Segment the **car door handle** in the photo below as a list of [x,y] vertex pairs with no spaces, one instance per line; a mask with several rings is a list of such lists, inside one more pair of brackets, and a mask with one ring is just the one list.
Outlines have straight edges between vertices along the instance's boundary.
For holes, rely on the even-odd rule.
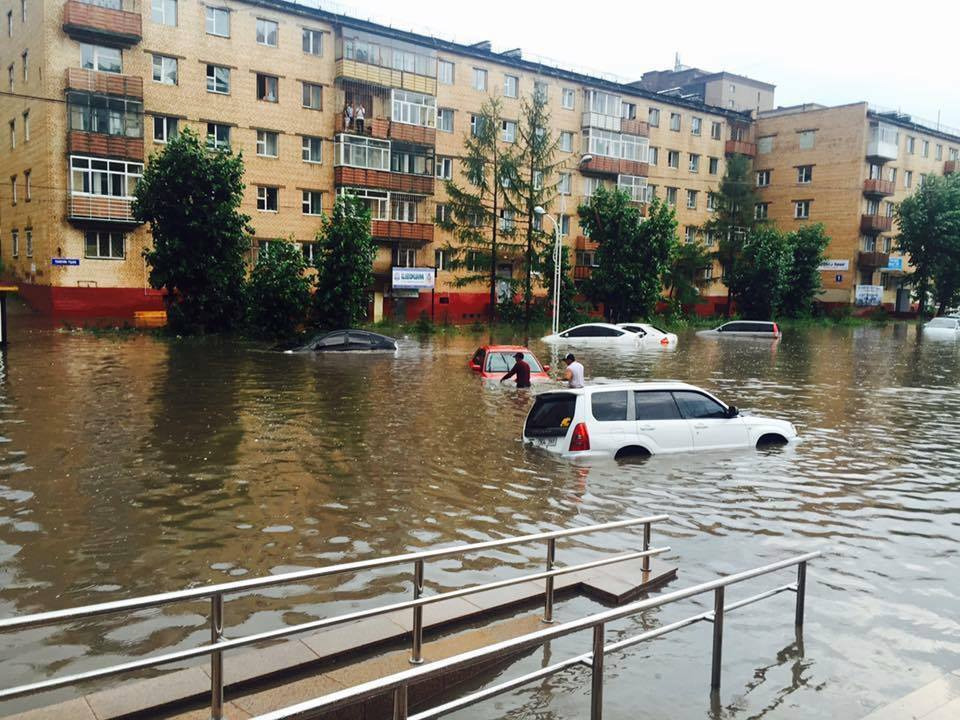
[[707,424],[701,423],[700,424],[696,424],[693,426],[697,429],[707,429],[709,426]]
[[639,425],[639,430],[644,431],[653,431],[656,429],[655,426],[649,425],[641,425],[640,427]]

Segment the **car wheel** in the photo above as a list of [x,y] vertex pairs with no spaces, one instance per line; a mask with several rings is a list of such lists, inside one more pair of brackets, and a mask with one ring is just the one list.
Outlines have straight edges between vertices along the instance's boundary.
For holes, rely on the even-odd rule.
[[641,446],[629,446],[619,449],[615,455],[615,460],[644,460],[650,457],[651,455],[650,451]]
[[761,436],[758,440],[756,446],[758,448],[766,448],[786,445],[788,441],[786,438],[781,435],[772,433],[768,433]]

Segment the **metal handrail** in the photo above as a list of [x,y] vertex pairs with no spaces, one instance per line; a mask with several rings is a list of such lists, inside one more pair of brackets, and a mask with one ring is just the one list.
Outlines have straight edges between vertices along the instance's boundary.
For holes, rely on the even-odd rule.
[[[224,697],[223,651],[406,609],[413,609],[413,622],[411,663],[422,663],[423,606],[445,600],[537,580],[545,580],[544,622],[552,622],[555,577],[633,559],[642,559],[644,572],[650,570],[650,557],[669,551],[670,547],[650,548],[651,524],[668,519],[668,515],[651,515],[578,528],[572,528],[379,558],[201,587],[0,620],[0,632],[5,632],[200,599],[209,599],[211,603],[210,621],[211,639],[210,644],[11,688],[0,690],[0,700],[29,694],[207,655],[211,656],[211,712],[213,720],[222,718]],[[414,598],[409,600],[231,639],[224,638],[224,596],[266,587],[349,572],[383,567],[414,562]],[[424,562],[429,560],[536,541],[547,541],[546,571],[427,596],[423,596]],[[555,567],[556,539],[643,524],[643,549],[566,567]]]
[[[330,712],[392,691],[394,698],[394,720],[428,720],[578,664],[589,663],[592,670],[591,685],[591,720],[602,720],[603,658],[607,654],[701,621],[712,622],[713,628],[711,691],[719,691],[724,613],[786,591],[796,592],[795,627],[802,628],[804,620],[806,568],[808,562],[820,556],[821,552],[810,552],[802,555],[714,580],[551,627],[368,682],[259,716],[255,720],[306,720],[322,712]],[[431,679],[439,675],[495,659],[503,659],[542,645],[549,641],[587,629],[593,630],[592,651],[411,716],[408,715],[408,691],[411,684]],[[714,610],[607,645],[603,644],[605,624],[711,591],[714,591]],[[724,601],[724,589],[728,586],[797,565],[797,581],[727,605]]]

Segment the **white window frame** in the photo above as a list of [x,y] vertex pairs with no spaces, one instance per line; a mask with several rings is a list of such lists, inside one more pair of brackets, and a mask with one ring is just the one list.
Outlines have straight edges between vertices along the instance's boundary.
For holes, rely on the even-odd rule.
[[435,174],[438,179],[451,180],[453,175],[453,164],[454,158],[449,156],[437,156],[435,162]]
[[559,149],[563,152],[573,152],[574,146],[574,134],[570,131],[561,131],[560,136]]
[[[177,0],[151,0],[151,20],[156,23],[172,27],[176,27],[178,23],[178,4]],[[172,22],[168,15],[172,13]]]
[[[438,131],[450,133],[454,133],[454,110],[451,108],[438,108],[437,113],[437,127]],[[445,118],[449,118],[449,127],[446,126]]]
[[[84,233],[84,258],[87,259],[121,261],[126,259],[125,248],[126,250],[126,237],[124,233],[115,231],[105,230],[91,230]],[[91,235],[96,238],[96,254],[90,254],[88,251],[88,241]],[[101,253],[103,236],[106,236],[108,250],[108,254]],[[119,238],[120,251],[119,255],[113,252],[117,238]]]
[[648,107],[648,125],[651,127],[659,127],[660,123],[660,108]]
[[711,156],[708,159],[708,175],[719,175],[719,158]]
[[562,88],[561,104],[564,109],[573,110],[575,109],[575,100],[576,94],[574,89],[570,88]]
[[16,229],[11,230],[12,250],[12,257],[16,258],[19,257],[19,231]]
[[694,173],[699,173],[700,160],[701,155],[693,153],[688,153],[688,168],[689,172]]
[[770,169],[764,169],[756,171],[756,187],[768,187],[771,182],[771,176],[772,174]]
[[361,136],[342,134],[337,136],[334,152],[334,165],[386,171],[390,172],[391,164],[390,157],[392,144],[388,141]]
[[362,201],[370,211],[372,220],[388,220],[390,215],[390,192],[383,190],[379,190],[367,188],[342,187],[337,190],[338,195],[345,196],[349,195]]
[[[154,142],[164,144],[177,135],[179,128],[179,118],[162,115],[153,115],[153,138]],[[162,133],[158,136],[157,128],[162,128]],[[171,135],[171,120],[173,127],[173,132]]]
[[813,166],[811,165],[807,165],[803,166],[797,166],[797,182],[800,184],[808,184],[812,182]]
[[391,121],[399,123],[424,127],[435,128],[437,123],[436,97],[422,93],[398,89],[391,89]]
[[697,208],[698,198],[699,192],[695,190],[687,189],[686,206],[687,209],[695,210]]
[[647,202],[648,182],[647,177],[630,175],[618,175],[617,182],[617,188],[622,191],[627,193],[633,202]]
[[677,132],[681,131],[682,125],[682,120],[681,113],[677,113],[671,112],[670,117],[669,131]]
[[[318,190],[311,190],[303,189],[301,197],[301,207],[303,215],[312,216],[317,216],[322,215],[322,202],[323,192]],[[314,200],[319,201],[319,211],[314,212]]]
[[[205,15],[205,26],[206,34],[218,37],[230,38],[231,34],[231,12],[229,8],[223,7],[215,7],[207,5]],[[226,33],[217,32],[218,18],[226,18]]]
[[[231,126],[227,124],[207,122],[207,144],[214,149],[230,149],[231,145]],[[217,136],[218,131],[225,128],[226,134],[226,140],[224,141]],[[213,131],[211,134],[211,128]]]
[[503,142],[512,143],[516,141],[517,129],[517,122],[512,120],[501,120],[501,138]]
[[510,98],[514,98],[518,97],[519,83],[519,78],[513,75],[505,74],[504,77],[504,96]]
[[389,199],[390,201],[390,219],[398,222],[417,223],[417,202],[408,196],[400,196],[391,194]]
[[[279,133],[275,131],[258,129],[256,131],[256,153],[258,157],[277,158],[279,153]],[[272,138],[273,152],[269,152]]]
[[[279,103],[279,76],[266,73],[256,72],[256,99],[261,102],[275,103]],[[269,91],[272,79],[273,83],[273,95]],[[261,96],[261,78],[263,86],[263,92]]]
[[[143,172],[143,164],[83,155],[71,155],[69,159],[70,179],[70,189],[71,195],[110,197],[133,200],[133,191]],[[120,193],[114,192],[119,182]],[[77,178],[83,178],[78,187]]]
[[323,57],[323,31],[314,28],[302,27],[301,30],[302,41],[301,45],[303,53],[315,57]]
[[702,118],[698,116],[691,116],[691,134],[695,136],[700,136],[702,131]]
[[711,139],[718,140],[722,139],[722,123],[717,121],[711,121]]
[[488,72],[486,69],[473,67],[473,71],[472,86],[474,90],[484,92],[487,90],[488,80]]
[[[119,74],[123,73],[123,54],[121,49],[88,43],[81,43],[81,67],[90,70]],[[115,69],[105,63],[116,62]]]
[[23,137],[25,143],[30,141],[30,110],[26,110],[22,113],[23,125]]
[[[268,212],[277,213],[279,210],[279,188],[275,186],[267,186],[257,185],[257,210],[263,212]],[[270,208],[271,200],[271,190],[273,191],[272,196],[274,208]]]
[[665,200],[667,204],[672,207],[676,207],[677,203],[678,187],[667,186],[665,192]]
[[759,202],[755,204],[754,220],[761,220],[768,219],[769,211],[769,202]]
[[437,77],[438,83],[446,85],[453,85],[455,81],[455,63],[447,60],[438,59],[437,72]]
[[[152,78],[155,83],[175,86],[179,84],[179,76],[178,59],[174,57],[155,53],[152,56]],[[172,83],[169,79],[169,69],[172,65],[173,71]]]
[[[301,100],[301,107],[313,110],[323,110],[323,86],[319,83],[314,83],[306,81],[302,81]],[[313,101],[315,97],[320,101],[314,106]]]
[[[231,69],[228,67],[216,65],[209,63],[206,66],[206,84],[207,92],[217,94],[229,95],[231,83]],[[225,86],[225,90],[219,88]]]
[[572,174],[568,172],[559,172],[558,176],[557,193],[564,195],[568,195],[572,194]]
[[[676,150],[672,150],[668,149],[667,168],[674,169],[679,169],[680,151]],[[675,162],[672,161],[675,159]]]
[[27,258],[33,258],[33,237],[32,228],[28,228],[24,230],[25,236],[25,253]]
[[810,216],[811,200],[799,200],[794,202],[795,211],[794,218],[797,219],[809,219]]
[[[274,20],[258,17],[256,20],[256,41],[258,45],[270,47],[278,47],[279,37],[279,23]],[[273,34],[272,32],[274,42],[270,43],[271,34],[270,30],[272,25]]]
[[[317,136],[301,136],[301,155],[303,162],[314,164],[322,164],[323,144],[322,138]],[[314,142],[316,142],[319,149],[319,159],[313,159]]]

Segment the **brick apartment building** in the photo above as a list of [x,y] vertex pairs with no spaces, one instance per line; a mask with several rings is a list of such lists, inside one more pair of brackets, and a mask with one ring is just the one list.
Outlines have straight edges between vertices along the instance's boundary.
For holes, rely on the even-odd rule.
[[[29,303],[43,310],[117,316],[161,306],[160,295],[149,288],[142,250],[150,244],[149,231],[131,218],[131,194],[145,163],[179,130],[189,126],[216,144],[242,151],[247,166],[244,211],[251,215],[255,238],[252,260],[272,242],[294,241],[310,256],[321,215],[343,191],[362,196],[372,210],[372,231],[378,243],[372,306],[375,319],[389,313],[414,318],[423,310],[457,323],[485,313],[486,287],[456,287],[442,250],[449,240],[433,221],[446,210],[443,180],[460,174],[458,158],[473,118],[490,94],[503,99],[503,143],[515,139],[522,97],[544,92],[561,149],[563,196],[547,210],[560,216],[566,243],[576,252],[575,279],[589,276],[594,246],[579,232],[575,207],[599,185],[620,186],[640,205],[655,195],[676,206],[682,238],[693,239],[711,215],[710,191],[718,187],[728,153],[739,152],[755,158],[758,170],[768,171],[761,211],[786,228],[807,220],[825,222],[835,241],[828,254],[839,262],[824,271],[831,302],[853,302],[856,285],[886,284],[887,205],[924,174],[950,171],[960,138],[926,129],[901,116],[878,115],[864,105],[760,111],[737,110],[695,93],[666,93],[559,69],[525,59],[519,50],[495,53],[488,42],[465,46],[279,0],[66,0],[7,0],[2,59],[8,75],[0,111],[9,128],[8,147],[0,156],[0,249],[6,274],[16,280]],[[393,286],[393,268],[436,269],[436,292]],[[342,112],[346,101],[366,107],[365,131],[346,128]],[[709,269],[704,308],[724,302],[725,288]],[[504,278],[520,274],[520,265],[505,257],[497,270]],[[892,158],[891,131],[899,144],[913,142],[915,157],[900,148]],[[813,165],[812,179],[794,182],[799,167]],[[872,156],[874,127],[886,139]],[[832,284],[844,259],[852,269]],[[809,218],[796,215],[799,201],[806,201]],[[888,194],[891,169],[900,173]]]

